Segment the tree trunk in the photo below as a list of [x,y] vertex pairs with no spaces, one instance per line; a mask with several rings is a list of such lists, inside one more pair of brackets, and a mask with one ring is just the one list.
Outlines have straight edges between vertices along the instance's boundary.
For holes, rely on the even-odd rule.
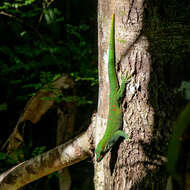
[[[116,143],[110,152],[107,153],[103,160],[99,163],[95,162],[95,172],[94,181],[96,190],[110,190],[153,189],[166,189],[167,173],[164,167],[166,159],[165,158],[167,148],[166,144],[168,140],[168,130],[170,122],[166,123],[166,110],[160,110],[163,103],[159,102],[160,109],[157,104],[151,104],[153,98],[157,101],[158,95],[157,86],[158,88],[157,73],[152,71],[151,58],[148,49],[149,44],[147,38],[141,34],[143,23],[144,0],[99,0],[98,5],[98,29],[99,69],[99,98],[97,118],[97,123],[95,133],[95,145],[99,142],[103,135],[104,129],[105,131],[108,112],[108,105],[109,85],[106,61],[108,47],[111,18],[112,14],[115,13],[115,33],[116,67],[119,83],[121,82],[121,75],[126,74],[126,69],[131,76],[130,82],[126,85],[126,93],[122,105],[123,113],[123,129],[130,137],[130,141],[124,140]],[[150,97],[150,90],[153,94]],[[154,81],[150,80],[153,76]],[[161,135],[163,131],[165,136]]]

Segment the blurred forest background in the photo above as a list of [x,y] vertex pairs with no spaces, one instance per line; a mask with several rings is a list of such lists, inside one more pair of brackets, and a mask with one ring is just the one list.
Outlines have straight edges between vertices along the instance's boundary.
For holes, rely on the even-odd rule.
[[[64,73],[68,74],[73,78],[75,85],[75,96],[69,95],[77,107],[76,112],[75,124],[73,136],[79,131],[84,130],[88,125],[91,115],[96,110],[98,94],[97,33],[97,1],[81,0],[37,0],[1,0],[0,5],[0,115],[1,120],[0,145],[1,148],[13,130],[28,100],[40,89],[46,84],[50,83],[58,78]],[[149,39],[153,68],[162,65],[164,70],[164,76],[159,76],[161,81],[165,81],[165,83],[160,85],[160,93],[164,94],[161,85],[166,85],[168,90],[176,93],[176,100],[172,106],[176,106],[176,118],[190,98],[190,28],[190,2],[186,0],[152,0],[146,3],[146,8],[144,14],[144,25],[142,33]],[[57,120],[57,106],[68,100],[58,96],[55,106],[51,109],[35,124],[28,122],[24,130],[24,143],[18,149],[14,150],[14,154],[7,154],[5,147],[0,153],[0,171],[1,173],[20,162],[35,156],[56,146]],[[84,190],[93,189],[93,165],[90,159],[70,167],[72,182],[72,190]],[[26,189],[59,189],[58,184],[58,173],[43,178],[31,184],[27,185]],[[190,158],[189,150],[186,149],[185,155]]]

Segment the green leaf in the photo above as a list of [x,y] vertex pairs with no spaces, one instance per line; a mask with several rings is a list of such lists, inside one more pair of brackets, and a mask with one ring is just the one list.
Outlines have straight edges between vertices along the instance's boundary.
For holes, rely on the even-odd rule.
[[44,12],[44,16],[47,23],[48,24],[50,24],[54,22],[55,21],[55,17],[54,13],[52,9],[46,9]]
[[177,120],[175,123],[173,132],[171,138],[170,143],[169,141],[168,154],[168,165],[167,163],[168,170],[171,175],[174,175],[176,172],[176,166],[180,152],[180,148],[181,144],[180,139],[182,136],[186,128],[189,126],[190,122],[190,103],[188,103],[188,104],[183,111],[182,111]]
[[57,80],[60,76],[61,78],[61,74],[55,74],[53,77],[53,81]]
[[7,157],[8,156],[4,153],[0,152],[0,160],[5,160]]
[[44,151],[45,153],[46,147],[47,146],[40,146],[42,147],[37,147],[33,150],[32,155],[32,156],[36,156],[43,153]]
[[20,33],[20,36],[23,36],[28,32],[24,31]]
[[57,22],[63,22],[64,21],[64,17],[59,17],[61,18],[57,18],[55,22],[59,23]]
[[3,111],[7,110],[7,103],[2,103],[4,104],[0,104],[0,111]]

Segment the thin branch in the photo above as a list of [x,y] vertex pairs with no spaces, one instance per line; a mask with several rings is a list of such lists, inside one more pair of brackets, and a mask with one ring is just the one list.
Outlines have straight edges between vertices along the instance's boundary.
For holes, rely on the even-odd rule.
[[15,190],[42,177],[59,170],[68,166],[72,165],[85,159],[89,156],[90,151],[89,134],[89,130],[86,131],[75,138],[62,145],[58,146],[55,148],[47,152],[35,157],[16,166],[0,175],[0,190]]
[[15,18],[17,17],[9,13],[2,11],[0,11],[0,14],[6,16],[7,16],[11,18]]

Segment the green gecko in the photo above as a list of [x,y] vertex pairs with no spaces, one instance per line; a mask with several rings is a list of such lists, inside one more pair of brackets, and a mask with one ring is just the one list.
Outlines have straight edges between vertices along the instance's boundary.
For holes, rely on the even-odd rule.
[[109,112],[107,120],[107,125],[106,130],[103,137],[98,144],[95,151],[96,155],[96,158],[97,162],[101,161],[106,153],[107,152],[108,152],[120,136],[125,138],[127,139],[129,138],[122,130],[118,130],[122,127],[122,123],[123,115],[121,105],[121,100],[125,89],[125,85],[128,81],[129,79],[130,78],[126,76],[122,78],[122,82],[119,89],[118,80],[116,75],[115,66],[115,39],[114,34],[115,36],[114,29],[114,17],[115,15],[113,14],[112,18],[110,34],[109,50],[108,65],[109,86],[110,90],[109,97]]

